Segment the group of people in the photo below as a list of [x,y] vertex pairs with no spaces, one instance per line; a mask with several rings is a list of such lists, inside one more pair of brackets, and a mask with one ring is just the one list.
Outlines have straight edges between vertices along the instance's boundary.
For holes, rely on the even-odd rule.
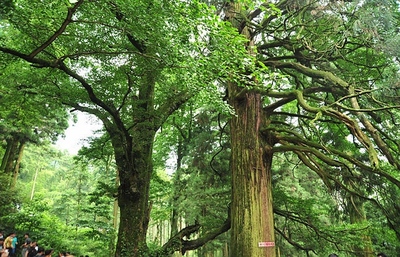
[[[379,253],[378,252],[377,257],[388,257],[383,253]],[[334,253],[333,253],[328,256],[329,257],[338,257],[338,255]]]
[[[24,233],[24,241],[21,247],[21,257],[51,257],[54,252],[54,249],[45,249],[37,244],[37,242],[30,239],[29,233]],[[17,254],[16,248],[17,250],[18,240],[15,232],[10,233],[8,236],[4,237],[4,233],[0,231],[0,257],[17,257],[16,252]],[[61,252],[57,255],[60,257],[75,257],[68,252]]]
[[18,243],[17,236],[16,238],[16,233],[11,233],[7,236],[5,237],[3,232],[0,232],[0,251],[1,257],[5,257],[7,256],[14,257],[16,254],[16,247]]

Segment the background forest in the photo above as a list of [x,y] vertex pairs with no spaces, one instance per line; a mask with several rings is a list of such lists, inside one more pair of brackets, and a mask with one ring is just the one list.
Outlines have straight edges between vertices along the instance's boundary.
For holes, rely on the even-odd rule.
[[[399,256],[400,250],[400,128],[400,33],[399,2],[387,0],[337,1],[322,0],[226,1],[102,0],[52,1],[2,0],[0,15],[0,229],[7,233],[16,231],[21,244],[26,231],[45,248],[71,252],[75,255],[130,257],[183,256],[204,257],[327,256],[334,252],[341,256],[371,257],[382,251],[389,256]],[[55,144],[80,112],[96,117],[102,126],[76,155],[56,148]]]

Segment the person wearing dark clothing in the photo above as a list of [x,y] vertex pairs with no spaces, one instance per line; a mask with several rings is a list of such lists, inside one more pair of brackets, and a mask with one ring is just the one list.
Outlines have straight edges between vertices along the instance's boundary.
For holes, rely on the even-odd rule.
[[30,245],[32,242],[33,241],[29,238],[29,234],[27,233],[25,233],[24,238],[24,244],[22,246],[21,256],[23,257],[27,257],[27,255]]
[[33,241],[30,245],[28,249],[27,257],[35,257],[37,253],[38,248],[37,246],[37,242],[35,241]]
[[35,257],[44,257],[45,256],[45,252],[44,248],[40,247],[39,247],[37,251],[37,255],[36,253]]
[[46,257],[52,257],[52,255],[54,251],[53,249],[47,249],[49,250],[45,250],[44,255]]
[[378,252],[377,257],[388,257],[383,253],[379,253]]

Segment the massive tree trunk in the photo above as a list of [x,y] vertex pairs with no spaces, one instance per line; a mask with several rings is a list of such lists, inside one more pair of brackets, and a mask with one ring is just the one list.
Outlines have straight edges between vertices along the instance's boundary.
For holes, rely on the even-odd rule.
[[[266,125],[266,117],[263,112],[261,94],[241,87],[231,81],[228,85],[228,92],[229,102],[234,108],[236,116],[232,117],[230,124],[231,134],[231,155],[232,191],[231,220],[231,248],[230,256],[235,257],[275,257],[274,219],[273,218],[271,174],[272,152],[267,150],[272,148],[272,143],[267,141],[261,133],[262,127]],[[242,7],[240,3],[230,3],[225,14],[230,21],[249,41],[247,46],[249,55],[253,55],[252,49],[254,45],[249,28],[243,24]]]
[[234,257],[238,256],[245,257],[275,257],[274,228],[272,201],[271,174],[271,168],[272,154],[267,152],[268,146],[263,141],[260,131],[264,123],[265,119],[262,112],[262,104],[261,97],[258,93],[250,92],[238,96],[239,92],[244,89],[239,87],[230,82],[229,89],[230,102],[236,111],[236,116],[232,118],[230,123],[231,133],[231,147],[232,155],[231,159],[232,185],[231,228],[231,251],[230,256]]
[[116,162],[119,172],[120,183],[118,193],[118,202],[120,209],[120,222],[115,257],[133,257],[146,256],[147,249],[146,240],[151,207],[149,200],[150,179],[153,170],[152,161],[153,142],[157,128],[154,122],[153,110],[155,75],[150,71],[143,76],[143,81],[137,101],[133,103],[134,113],[133,119],[135,125],[131,128],[127,129],[121,124],[115,123],[114,126],[107,126],[107,121],[105,124],[111,137]]
[[[118,201],[120,209],[120,223],[115,257],[124,257],[141,256],[146,250],[146,236],[148,225],[150,212],[149,197],[149,189],[152,170],[151,157],[151,148],[139,147],[135,151],[126,153],[132,157],[128,159],[120,153],[116,153],[117,162],[118,166],[125,166],[120,173],[120,184],[118,194]],[[142,139],[147,141],[149,139]]]

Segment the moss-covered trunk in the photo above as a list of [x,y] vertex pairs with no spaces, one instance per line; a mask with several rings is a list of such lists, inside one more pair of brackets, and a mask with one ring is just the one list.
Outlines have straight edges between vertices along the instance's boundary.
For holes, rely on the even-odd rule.
[[231,160],[232,182],[231,231],[231,251],[230,256],[235,257],[275,257],[273,212],[272,203],[271,174],[271,165],[272,155],[265,150],[268,148],[262,139],[260,131],[265,119],[262,112],[262,104],[261,97],[258,93],[249,92],[238,97],[238,92],[242,89],[231,83],[229,86],[229,91],[230,101],[236,112],[236,116],[232,118],[230,125],[231,129],[231,143],[232,155]]
[[[271,172],[272,152],[268,151],[271,147],[265,140],[261,133],[262,126],[266,124],[266,118],[262,110],[262,99],[259,93],[239,86],[232,81],[228,85],[228,94],[229,102],[234,108],[236,116],[232,117],[230,124],[231,134],[231,161],[232,183],[231,228],[230,257],[275,257],[274,219],[273,218]],[[226,17],[237,30],[250,41],[246,45],[249,55],[254,55],[253,49],[254,43],[251,34],[251,29],[247,27],[242,15],[245,9],[240,2],[230,2],[225,13]]]
[[25,142],[19,142],[18,151],[18,156],[16,160],[15,161],[15,165],[13,171],[13,179],[11,184],[11,188],[14,189],[17,182],[18,177],[19,173],[20,166],[22,159],[25,147]]
[[120,183],[118,193],[118,202],[120,210],[120,222],[115,257],[133,257],[146,256],[143,254],[147,251],[146,240],[150,211],[149,196],[149,190],[152,171],[152,148],[154,132],[150,131],[144,131],[139,134],[139,130],[134,138],[141,138],[140,142],[135,141],[135,147],[130,149],[129,145],[122,141],[114,142],[116,161],[119,171]]
[[119,173],[120,183],[118,191],[118,203],[120,210],[120,222],[115,257],[137,257],[148,256],[147,250],[146,237],[150,215],[151,206],[149,202],[150,182],[153,169],[152,158],[153,144],[157,128],[154,118],[154,91],[156,72],[148,71],[142,78],[142,85],[139,90],[138,99],[133,101],[132,105],[134,112],[132,118],[135,125],[127,129],[121,122],[115,122],[113,126],[108,126],[108,131],[111,137],[116,162]]
[[[363,204],[364,206],[364,200],[357,196],[354,195],[347,197],[348,207],[348,211],[351,224],[358,224],[362,226],[367,224],[367,220],[365,214]],[[367,230],[364,230],[365,234],[361,235],[361,244],[357,244],[353,246],[354,256],[359,257],[371,257],[375,256],[375,255],[372,249],[372,244],[371,237],[367,234]]]

